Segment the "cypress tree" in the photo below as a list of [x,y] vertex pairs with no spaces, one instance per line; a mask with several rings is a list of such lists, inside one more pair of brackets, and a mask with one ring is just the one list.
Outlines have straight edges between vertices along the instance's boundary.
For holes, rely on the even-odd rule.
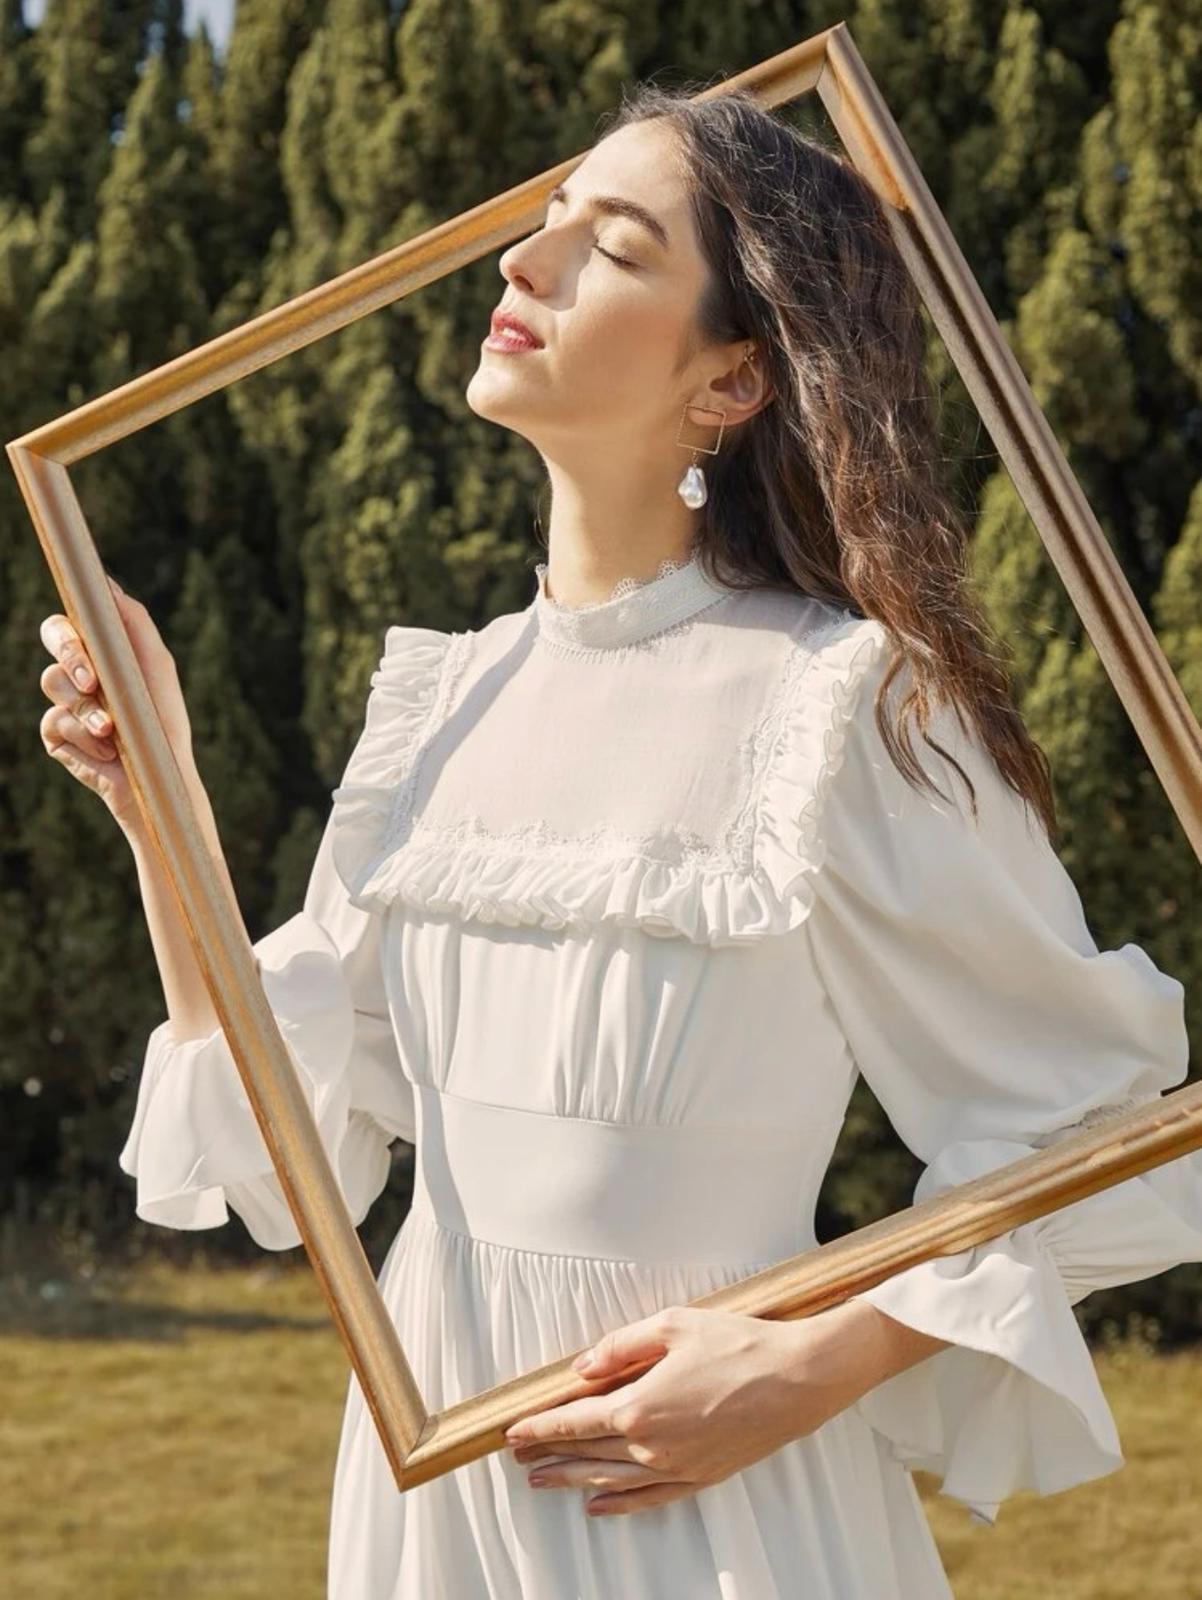
[[[1000,0],[771,3],[745,7],[525,0],[241,0],[223,60],[203,29],[183,37],[178,0],[52,0],[37,30],[0,0],[0,342],[5,353],[7,438],[330,278],[585,147],[625,83],[647,75],[717,79],[845,16],[1196,709],[1199,619],[1199,163],[1197,159],[1200,0],[1113,0],[1095,7]],[[149,606],[178,657],[200,758],[252,935],[295,911],[388,623],[475,626],[530,599],[542,465],[526,443],[474,416],[462,397],[502,283],[496,252],[73,469],[107,566]],[[0,1079],[14,1168],[77,1194],[117,1189],[112,1151],[129,1119],[137,1051],[162,1008],[147,939],[130,985],[128,929],[137,923],[136,884],[98,802],[31,747],[45,656],[35,629],[56,599],[13,483],[0,503],[0,669],[28,689],[0,707],[0,749],[13,781],[1,786]],[[975,524],[974,580],[1014,654],[1022,707],[1055,768],[1069,865],[1103,945],[1134,938],[1191,986],[1202,967],[1190,916],[1199,868],[1009,477],[989,456],[959,376],[933,334],[927,361],[941,398],[950,485]],[[856,1224],[906,1203],[917,1168],[861,1084],[823,1198],[830,1222]],[[1148,1302],[1185,1312],[1188,1280],[1151,1285]],[[803,126],[822,124],[813,102],[779,113]],[[122,997],[98,1028],[95,995]]]

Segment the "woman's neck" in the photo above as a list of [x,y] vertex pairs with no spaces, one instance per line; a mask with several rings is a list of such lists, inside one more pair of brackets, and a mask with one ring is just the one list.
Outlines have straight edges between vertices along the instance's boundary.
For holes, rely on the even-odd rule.
[[680,464],[673,461],[651,474],[609,478],[586,489],[579,480],[547,464],[552,486],[552,510],[547,535],[547,592],[558,604],[575,607],[606,601],[623,578],[643,582],[656,576],[663,562],[682,563],[692,556],[701,521],[697,512],[685,506],[674,491]]

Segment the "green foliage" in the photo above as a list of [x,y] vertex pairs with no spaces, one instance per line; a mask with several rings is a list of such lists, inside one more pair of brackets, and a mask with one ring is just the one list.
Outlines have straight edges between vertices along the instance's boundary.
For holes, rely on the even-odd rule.
[[[1088,8],[1046,3],[926,5],[915,10],[867,0],[846,18],[920,164],[1197,715],[1202,712],[1202,487],[1199,483],[1202,214],[1202,4],[1150,0]],[[1195,996],[1202,981],[1202,944],[1196,916],[1202,869],[1005,468],[989,461],[975,491],[974,582],[1010,654],[1023,715],[1053,765],[1063,837],[1061,855],[1081,893],[1092,930],[1103,949],[1134,939]],[[870,1106],[860,1085],[823,1192],[842,1226],[857,1226],[906,1204],[913,1183],[879,1107]],[[1186,1267],[1140,1284],[1089,1296],[1077,1313],[1087,1330],[1131,1310],[1159,1315],[1166,1335],[1195,1330],[1202,1293],[1202,1268]],[[1202,1039],[1195,1000],[1186,1012],[1196,1057]],[[960,96],[944,82],[952,59],[969,91]]]
[[[1202,283],[1202,0],[916,0],[767,0],[719,8],[704,0],[241,0],[226,55],[218,58],[205,31],[183,35],[179,0],[53,0],[33,31],[13,0],[0,0],[0,404],[6,439],[213,338],[580,150],[625,84],[641,77],[718,79],[846,19],[1198,714],[1202,714]],[[479,421],[462,396],[501,285],[495,253],[75,467],[75,479],[107,568],[150,607],[179,663],[200,759],[252,937],[295,912],[389,623],[472,627],[528,601],[540,464],[524,442]],[[128,1126],[143,1044],[163,1009],[128,852],[97,801],[46,761],[36,734],[45,654],[36,630],[58,598],[11,477],[0,489],[0,764],[0,1161],[35,1214],[83,1239],[130,1236],[132,1204],[114,1158]],[[992,456],[944,347],[932,336],[928,368],[941,396],[948,477],[975,524],[974,579],[1012,653],[1024,713],[1054,763],[1069,865],[1101,943],[1137,940],[1196,994],[1202,977],[1196,859],[1009,478]],[[860,1083],[821,1201],[827,1235],[906,1205],[919,1170]],[[1137,1308],[1172,1332],[1198,1316],[1199,1281],[1184,1270],[1087,1303],[1090,1318]],[[234,1228],[209,1248],[237,1249]],[[804,125],[809,104],[782,113]]]

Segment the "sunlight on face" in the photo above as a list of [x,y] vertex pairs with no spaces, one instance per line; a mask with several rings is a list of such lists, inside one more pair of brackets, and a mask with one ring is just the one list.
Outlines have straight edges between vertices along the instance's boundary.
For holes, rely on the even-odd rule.
[[[497,308],[517,315],[544,345],[514,354],[482,343],[479,364],[464,395],[473,412],[516,431],[555,455],[569,441],[615,452],[661,450],[675,435],[684,401],[696,387],[696,371],[676,372],[709,271],[700,251],[674,134],[664,122],[646,121],[617,130],[594,147],[563,183],[567,199],[551,198],[542,228],[505,250],[499,264],[506,285]],[[661,224],[666,243],[633,216],[607,214],[595,201],[610,196],[644,207]]]

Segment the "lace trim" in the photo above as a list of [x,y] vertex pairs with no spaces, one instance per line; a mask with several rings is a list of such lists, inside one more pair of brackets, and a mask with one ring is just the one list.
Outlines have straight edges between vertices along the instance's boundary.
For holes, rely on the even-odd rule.
[[1036,1147],[1043,1148],[1102,1123],[1127,1114],[1138,1107],[1156,1102],[1163,1097],[1159,1091],[1150,1091],[1129,1096],[1121,1100],[1091,1108],[1081,1117],[1031,1141]]
[[545,593],[547,563],[538,564],[539,579],[533,604],[539,641],[578,653],[599,656],[607,650],[621,650],[663,634],[698,615],[720,599],[728,599],[733,591],[708,576],[696,550],[686,559],[661,561],[657,575],[640,579],[628,577],[619,580],[608,598],[575,607],[565,606]]
[[[712,600],[683,618],[666,624],[625,643],[593,645],[576,641],[577,637],[574,633],[572,639],[561,638],[543,629],[537,636],[539,645],[566,656],[584,658],[610,657],[633,651],[640,651],[650,654],[661,652],[665,642],[689,630],[699,615],[724,599],[724,595],[715,595]],[[569,608],[566,614],[568,619],[573,617],[577,608]]]
[[569,615],[592,611],[613,601],[661,579],[692,564],[695,558],[689,556],[677,562],[669,558],[661,562],[655,574],[645,578],[626,576],[619,579],[604,599],[585,603],[576,607],[569,606],[553,597],[546,591],[545,582],[548,569],[547,563],[538,563],[535,570],[546,603],[560,612]]
[[713,861],[714,845],[700,835],[656,832],[640,834],[626,832],[606,823],[586,832],[568,835],[558,832],[541,820],[506,830],[490,830],[478,815],[469,815],[451,824],[429,824],[417,818],[407,836],[407,841],[420,844],[439,843],[456,847],[495,848],[504,853],[545,855],[577,860],[581,855],[609,855],[674,865],[705,865]]

